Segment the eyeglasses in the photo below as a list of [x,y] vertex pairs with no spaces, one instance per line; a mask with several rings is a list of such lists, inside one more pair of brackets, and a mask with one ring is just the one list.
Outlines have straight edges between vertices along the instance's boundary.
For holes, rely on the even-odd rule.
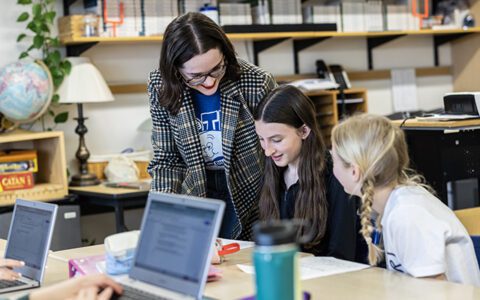
[[186,83],[191,86],[197,86],[203,84],[209,76],[210,77],[217,78],[222,76],[225,74],[227,65],[224,62],[218,65],[209,72],[205,74],[199,75],[196,76],[189,79],[185,78],[185,75],[182,74]]

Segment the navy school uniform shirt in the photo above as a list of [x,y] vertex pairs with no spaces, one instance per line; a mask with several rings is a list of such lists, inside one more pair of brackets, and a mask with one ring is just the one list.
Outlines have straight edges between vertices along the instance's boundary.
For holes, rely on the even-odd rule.
[[[327,158],[327,168],[325,174],[325,178],[326,196],[328,204],[328,216],[326,233],[322,241],[314,247],[308,249],[302,248],[302,251],[309,252],[317,256],[332,256],[341,259],[366,263],[367,261],[367,248],[363,237],[359,234],[360,226],[359,218],[357,212],[360,201],[359,197],[352,196],[346,193],[341,185],[333,174],[330,158]],[[282,179],[279,203],[280,215],[280,219],[292,219],[294,216],[295,200],[299,189],[299,182],[295,183],[286,191],[284,182]]]

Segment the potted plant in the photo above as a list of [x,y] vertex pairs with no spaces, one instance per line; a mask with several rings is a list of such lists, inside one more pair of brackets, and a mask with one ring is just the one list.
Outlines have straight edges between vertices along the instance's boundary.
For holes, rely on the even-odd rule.
[[[55,0],[17,0],[17,4],[24,6],[27,9],[18,16],[17,22],[26,23],[26,32],[20,34],[17,38],[17,43],[28,43],[27,49],[20,54],[19,59],[23,59],[31,56],[31,52],[37,50],[43,54],[41,59],[48,69],[51,75],[55,92],[53,95],[50,106],[47,113],[52,117],[55,124],[63,123],[68,120],[68,111],[55,113],[52,106],[59,106],[59,96],[56,91],[63,81],[64,78],[70,73],[71,67],[71,63],[67,60],[62,58],[59,48],[61,46],[58,38],[52,31],[56,15],[55,6]],[[45,121],[42,116],[42,126],[45,131]]]

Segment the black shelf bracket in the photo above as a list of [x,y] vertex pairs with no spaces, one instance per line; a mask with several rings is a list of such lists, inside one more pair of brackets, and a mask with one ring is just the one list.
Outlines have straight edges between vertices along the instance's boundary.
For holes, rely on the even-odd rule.
[[65,16],[69,15],[69,9],[70,5],[74,3],[77,0],[63,0],[63,6],[64,12],[63,12]]
[[387,36],[373,37],[367,37],[367,53],[368,65],[368,69],[371,70],[373,69],[373,60],[372,53],[373,49],[379,46],[396,39],[401,37],[405,35],[404,34],[400,34],[398,35]]
[[98,43],[99,42],[87,42],[89,43],[85,43],[74,45],[66,46],[67,56],[79,56],[84,52],[92,47]]
[[299,74],[299,52],[318,43],[330,38],[331,37],[320,37],[318,38],[302,39],[293,41],[294,55],[294,66],[295,74]]
[[[98,43],[99,42],[88,42],[90,43],[85,43],[74,45],[66,46],[66,50],[67,56],[79,56],[84,52],[90,48]],[[63,0],[63,12],[65,16],[69,15],[69,9],[70,5],[74,3],[77,0]]]
[[454,34],[438,35],[433,36],[434,49],[434,64],[435,66],[439,66],[439,46],[457,39],[467,35],[470,35],[472,33],[458,33]]
[[258,66],[259,65],[259,61],[258,57],[260,52],[265,50],[278,44],[290,38],[279,38],[277,39],[271,39],[267,40],[255,41],[253,42],[254,60],[254,64]]

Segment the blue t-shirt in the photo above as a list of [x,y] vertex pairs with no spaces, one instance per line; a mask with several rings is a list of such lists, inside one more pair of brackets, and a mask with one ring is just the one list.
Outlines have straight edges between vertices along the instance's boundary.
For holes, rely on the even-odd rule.
[[196,91],[193,92],[193,96],[197,128],[200,134],[200,141],[202,146],[206,169],[213,170],[222,170],[224,167],[224,160],[222,148],[221,119],[220,94],[219,89],[215,94],[208,96],[202,94]]

